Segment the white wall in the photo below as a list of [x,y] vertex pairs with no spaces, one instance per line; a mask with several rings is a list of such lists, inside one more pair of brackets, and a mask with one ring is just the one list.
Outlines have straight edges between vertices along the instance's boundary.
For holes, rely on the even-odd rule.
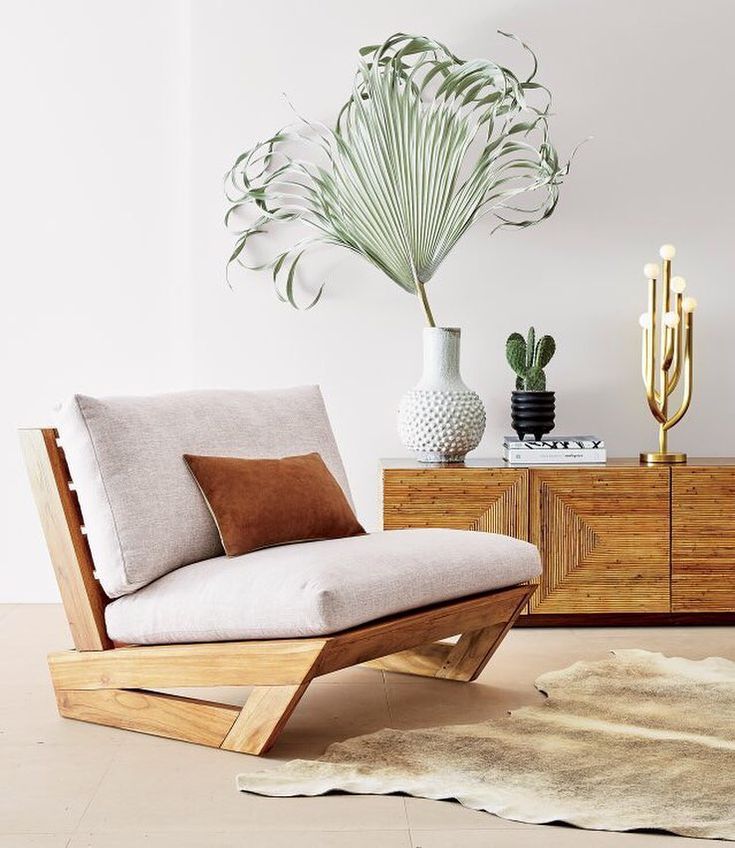
[[182,30],[177,2],[126,0],[122,3],[26,0],[4,5],[0,30],[0,101],[2,105],[0,211],[0,272],[2,283],[0,322],[4,402],[0,414],[0,461],[2,533],[3,540],[0,600],[41,601],[58,597],[19,454],[16,427],[50,423],[52,404],[70,392],[115,393],[163,390],[188,383],[188,268],[177,253],[186,242],[180,235],[188,220],[182,205],[189,174],[180,144],[185,104],[181,101]]
[[695,401],[671,444],[691,452],[732,453],[728,440],[735,405],[730,332],[734,315],[731,275],[735,179],[728,158],[735,134],[731,97],[730,35],[735,9],[727,0],[663,0],[600,2],[585,0],[472,0],[451,4],[430,0],[378,0],[370,4],[281,2],[272,8],[233,0],[112,3],[35,1],[8,11],[0,47],[8,91],[11,136],[0,135],[7,173],[3,190],[3,339],[8,403],[0,419],[6,553],[0,600],[45,600],[55,596],[17,454],[14,427],[38,421],[57,397],[73,389],[91,392],[151,391],[185,385],[247,387],[319,382],[324,388],[363,520],[378,524],[377,458],[404,453],[395,433],[394,413],[399,397],[419,376],[422,317],[416,301],[354,257],[333,265],[326,294],[316,310],[298,314],[275,299],[268,276],[243,273],[232,292],[224,284],[223,265],[232,241],[222,228],[221,176],[237,153],[291,119],[282,92],[307,116],[329,121],[348,91],[358,47],[399,30],[430,34],[448,43],[458,54],[523,59],[493,33],[499,28],[516,32],[537,48],[541,78],[555,94],[554,140],[563,153],[588,134],[596,138],[580,151],[554,218],[537,228],[493,235],[478,227],[461,243],[429,286],[439,322],[463,327],[463,369],[466,381],[483,395],[488,411],[488,432],[476,455],[497,455],[500,436],[508,430],[508,396],[513,381],[502,356],[505,336],[532,323],[557,337],[559,352],[549,370],[550,386],[557,391],[558,431],[602,432],[615,456],[655,446],[655,428],[644,407],[639,377],[638,315],[644,307],[643,264],[665,240],[679,246],[677,266],[698,298]]

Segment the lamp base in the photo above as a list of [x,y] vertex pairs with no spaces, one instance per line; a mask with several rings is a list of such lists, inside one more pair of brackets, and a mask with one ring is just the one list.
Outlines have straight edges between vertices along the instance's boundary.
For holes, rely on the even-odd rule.
[[687,453],[657,452],[642,452],[639,457],[641,463],[652,464],[679,464],[687,462]]

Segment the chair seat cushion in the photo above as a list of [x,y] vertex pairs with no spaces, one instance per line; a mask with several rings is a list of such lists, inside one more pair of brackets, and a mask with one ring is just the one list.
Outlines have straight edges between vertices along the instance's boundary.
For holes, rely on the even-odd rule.
[[340,539],[302,543],[256,551],[234,558],[217,557],[179,568],[134,593],[115,600],[106,607],[106,620],[109,636],[120,643],[155,644],[305,637],[331,634],[382,617],[452,599],[514,585],[533,578],[540,574],[540,558],[536,546],[502,535],[447,529],[404,529]]

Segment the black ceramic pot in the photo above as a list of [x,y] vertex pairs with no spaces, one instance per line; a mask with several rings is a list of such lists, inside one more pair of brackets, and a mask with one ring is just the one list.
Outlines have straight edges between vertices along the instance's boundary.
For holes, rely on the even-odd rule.
[[512,426],[519,438],[523,439],[525,435],[532,435],[537,441],[553,430],[555,421],[555,395],[553,391],[513,391],[511,397],[511,420]]

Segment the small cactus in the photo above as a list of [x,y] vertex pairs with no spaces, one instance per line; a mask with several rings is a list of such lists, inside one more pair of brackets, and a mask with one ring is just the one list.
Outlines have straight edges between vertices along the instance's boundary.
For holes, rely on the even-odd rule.
[[506,356],[509,364],[517,376],[515,386],[516,390],[535,391],[546,391],[546,377],[543,369],[549,363],[555,352],[556,347],[554,339],[550,336],[544,335],[536,343],[535,329],[530,327],[526,341],[519,333],[514,333],[509,336],[506,343]]

